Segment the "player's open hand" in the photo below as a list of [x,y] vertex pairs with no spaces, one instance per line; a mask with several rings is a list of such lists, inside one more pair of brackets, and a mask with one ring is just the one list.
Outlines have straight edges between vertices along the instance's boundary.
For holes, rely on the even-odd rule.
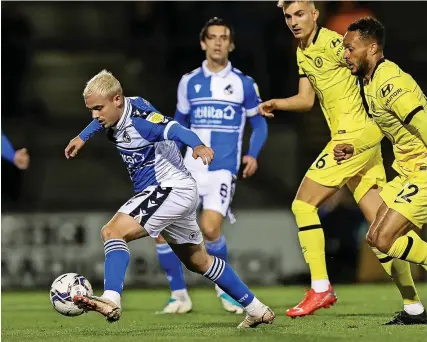
[[13,162],[14,164],[18,169],[25,170],[29,167],[30,159],[30,157],[26,148],[22,148],[24,149],[17,150],[15,154]]
[[196,147],[195,147],[192,155],[194,159],[196,159],[200,157],[203,162],[204,165],[206,165],[210,164],[213,159],[214,155],[214,151],[211,148],[204,145],[200,145]]
[[273,118],[275,114],[271,113],[276,109],[276,105],[274,100],[272,99],[273,100],[269,100],[260,104],[258,108],[260,114],[268,118]]
[[334,151],[334,158],[337,162],[337,164],[341,164],[342,161],[348,159],[352,157],[354,153],[354,146],[350,144],[339,144],[335,146]]
[[243,178],[245,179],[251,177],[257,170],[258,166],[257,161],[254,157],[247,155],[243,157],[242,162],[245,166],[246,165],[243,171]]
[[77,136],[69,142],[69,143],[65,149],[65,156],[68,160],[70,157],[74,157],[77,156],[78,151],[83,147],[85,143],[81,138]]

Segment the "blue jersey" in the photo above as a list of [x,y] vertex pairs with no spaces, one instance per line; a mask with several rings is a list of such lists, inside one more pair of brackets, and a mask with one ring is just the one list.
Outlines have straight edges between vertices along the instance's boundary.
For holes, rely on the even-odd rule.
[[208,62],[204,61],[201,67],[183,76],[179,84],[176,118],[178,122],[188,122],[188,127],[200,137],[204,144],[211,147],[215,153],[214,159],[208,167],[199,160],[194,160],[191,156],[191,150],[185,155],[185,165],[192,171],[211,171],[224,169],[236,174],[240,165],[242,141],[246,119],[252,120],[251,125],[258,130],[257,138],[251,140],[250,154],[256,158],[264,143],[267,135],[267,126],[264,118],[258,114],[258,106],[261,101],[256,83],[251,77],[245,75],[237,69],[233,68],[230,62],[223,70],[217,73],[213,73],[205,66]]
[[137,193],[152,185],[158,185],[165,187],[195,186],[195,181],[185,167],[179,150],[174,140],[180,141],[195,147],[203,143],[193,133],[183,127],[177,122],[161,114],[147,101],[139,97],[125,98],[124,112],[118,123],[107,131],[107,137],[117,148],[128,171],[134,186],[134,191]]

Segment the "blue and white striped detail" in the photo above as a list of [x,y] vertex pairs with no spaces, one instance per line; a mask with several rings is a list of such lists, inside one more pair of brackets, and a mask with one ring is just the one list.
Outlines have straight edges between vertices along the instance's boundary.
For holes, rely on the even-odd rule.
[[109,253],[113,251],[124,251],[130,254],[130,252],[127,244],[124,240],[120,239],[111,239],[104,243],[104,248],[105,256]]
[[214,259],[212,264],[208,271],[203,275],[214,282],[223,274],[226,264],[225,261],[216,257],[213,257]]
[[157,253],[160,254],[168,254],[174,252],[168,244],[157,244],[156,247]]

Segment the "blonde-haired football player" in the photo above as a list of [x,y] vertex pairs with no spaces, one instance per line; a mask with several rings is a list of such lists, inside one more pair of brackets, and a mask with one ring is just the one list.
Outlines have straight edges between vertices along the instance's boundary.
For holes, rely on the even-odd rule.
[[[422,228],[423,224],[427,224],[427,99],[417,83],[411,76],[403,71],[394,63],[384,58],[385,32],[384,26],[376,19],[368,17],[360,19],[350,25],[344,39],[344,57],[352,74],[364,78],[364,94],[370,112],[384,134],[392,142],[395,159],[393,166],[399,175],[384,186],[380,195],[383,201],[371,226],[367,235],[367,242],[392,258],[397,258],[427,267],[427,242],[423,241],[415,231]],[[390,324],[405,324],[409,321],[427,324],[427,312],[420,309],[419,314],[410,316],[406,311],[400,312]],[[335,149],[335,159],[341,163],[358,156],[353,146],[348,144],[339,144]]]
[[[325,240],[317,209],[341,187],[345,185],[349,188],[368,222],[372,223],[381,204],[379,193],[386,180],[381,153],[380,142],[383,136],[379,128],[368,114],[360,96],[357,80],[348,69],[343,58],[344,49],[342,43],[343,37],[337,33],[317,26],[318,12],[313,1],[280,1],[278,5],[282,8],[288,27],[300,42],[297,51],[297,57],[300,78],[298,94],[290,98],[269,100],[260,105],[260,112],[267,117],[273,117],[273,110],[292,111],[307,111],[311,109],[317,96],[331,132],[331,140],[311,166],[303,179],[292,206],[299,230],[299,238],[305,259],[309,266],[312,280],[311,288],[301,303],[287,311],[287,316],[294,317],[309,315],[321,308],[327,308],[336,302],[337,298],[329,282],[325,259]],[[410,271],[410,264],[400,261],[393,262],[393,278],[401,293],[404,300],[404,308],[411,314],[415,314],[424,309],[417,295]],[[334,146],[345,143],[352,144],[358,153],[352,158],[338,165],[334,159]],[[392,258],[374,249],[382,265],[388,274],[392,277]]]

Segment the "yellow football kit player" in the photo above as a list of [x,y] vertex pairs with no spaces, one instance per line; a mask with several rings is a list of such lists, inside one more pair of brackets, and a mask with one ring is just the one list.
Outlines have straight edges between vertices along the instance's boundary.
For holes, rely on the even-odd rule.
[[400,213],[415,225],[420,228],[427,223],[427,99],[418,85],[410,75],[404,72],[394,63],[383,58],[378,61],[370,81],[365,87],[366,99],[373,117],[387,138],[392,142],[395,159],[392,167],[400,174],[384,187],[380,195],[388,207]]
[[[314,89],[331,132],[331,140],[317,158],[307,172],[305,176],[320,184],[329,187],[341,187],[347,184],[357,203],[366,194],[371,187],[377,185],[381,187],[385,184],[386,178],[382,160],[380,142],[383,134],[369,115],[361,100],[358,79],[352,75],[346,66],[343,58],[344,48],[342,44],[343,38],[338,33],[319,27],[311,45],[304,49],[298,46],[297,57],[300,77],[307,77]],[[333,149],[337,144],[350,143],[358,147],[358,153],[352,158],[338,165],[333,156]]]

